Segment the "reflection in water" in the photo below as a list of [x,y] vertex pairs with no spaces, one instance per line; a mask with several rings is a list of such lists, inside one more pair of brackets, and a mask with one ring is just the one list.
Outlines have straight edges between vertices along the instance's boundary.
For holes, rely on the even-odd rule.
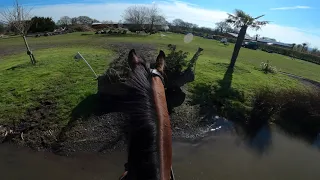
[[[218,133],[219,132],[233,132],[233,130],[237,129],[236,132],[238,133],[236,133],[239,137],[243,137],[243,140],[248,147],[254,150],[260,154],[262,154],[268,151],[272,144],[272,136],[271,131],[269,125],[265,125],[260,128],[253,131],[252,132],[251,128],[245,129],[247,128],[236,127],[236,125],[230,121],[227,120],[218,116],[213,117],[215,118],[211,118],[212,120],[212,124],[209,129],[210,132]],[[211,135],[214,133],[208,133]],[[239,132],[239,128],[241,129]]]
[[319,148],[320,150],[320,132],[317,137],[315,139],[313,143],[313,146]]
[[267,125],[266,125],[261,128],[254,134],[250,134],[247,141],[248,146],[253,149],[262,154],[263,153],[267,152],[267,151],[270,147],[272,144],[272,139],[270,127]]
[[[197,179],[212,180],[234,180],[244,179],[251,180],[288,179],[292,180],[299,179],[317,180],[320,179],[320,154],[318,150],[297,139],[288,136],[277,129],[264,127],[253,137],[239,141],[239,136],[226,129],[231,127],[229,123],[222,119],[216,118],[215,122],[211,129],[221,126],[219,130],[209,132],[209,135],[198,141],[196,147],[193,142],[189,142],[173,141],[173,163],[176,179],[191,180]],[[68,180],[72,179],[83,180],[117,179],[123,173],[126,156],[126,152],[115,152],[107,154],[77,154],[73,157],[64,157],[42,152],[34,152],[27,149],[17,147],[12,145],[5,144],[0,147],[0,178],[14,180],[18,179],[49,180]],[[266,153],[259,155],[248,149],[248,147],[264,152],[269,147],[272,142],[272,148]]]

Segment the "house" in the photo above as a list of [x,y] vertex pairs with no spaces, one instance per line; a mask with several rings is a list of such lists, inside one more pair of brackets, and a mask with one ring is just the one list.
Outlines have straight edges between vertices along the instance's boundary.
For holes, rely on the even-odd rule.
[[[227,38],[237,38],[238,36],[238,34],[234,33],[226,33],[224,36]],[[245,40],[252,40],[252,38],[250,36],[246,34],[245,36]]]
[[292,44],[284,43],[275,41],[274,39],[267,38],[263,37],[265,38],[259,38],[258,37],[257,42],[269,45],[276,46],[284,48],[292,48]]
[[[91,27],[98,30],[102,30],[101,29],[113,27],[114,28],[121,28],[119,27],[128,28],[134,26],[134,24],[126,24],[128,23],[122,24],[114,23],[110,24],[96,23],[92,23]],[[160,30],[162,30],[166,31],[170,28],[169,27],[168,25],[155,24],[154,23],[153,28]],[[140,25],[142,29],[148,29],[147,27],[151,26],[149,25],[151,24],[142,24],[144,25]]]

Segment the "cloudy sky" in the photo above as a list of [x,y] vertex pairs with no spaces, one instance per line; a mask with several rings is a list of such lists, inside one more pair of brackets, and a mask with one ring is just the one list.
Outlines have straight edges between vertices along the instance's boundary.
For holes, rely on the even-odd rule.
[[[72,17],[84,15],[100,20],[110,20],[117,21],[121,20],[124,9],[134,4],[141,5],[150,5],[153,3],[157,4],[168,21],[179,18],[189,22],[204,26],[213,28],[215,23],[223,20],[227,17],[227,13],[232,13],[234,9],[241,9],[253,16],[266,15],[261,20],[267,20],[272,22],[258,31],[248,30],[249,35],[259,34],[263,36],[277,39],[279,41],[289,43],[298,43],[309,42],[311,46],[320,48],[320,22],[318,19],[320,16],[320,1],[316,0],[262,0],[258,1],[244,0],[241,1],[237,0],[187,0],[180,1],[172,0],[135,0],[131,1],[125,0],[38,0],[19,0],[22,4],[33,7],[33,14],[39,16],[48,16],[57,21],[61,16],[68,16]],[[12,5],[12,0],[0,0],[0,9],[8,7]]]

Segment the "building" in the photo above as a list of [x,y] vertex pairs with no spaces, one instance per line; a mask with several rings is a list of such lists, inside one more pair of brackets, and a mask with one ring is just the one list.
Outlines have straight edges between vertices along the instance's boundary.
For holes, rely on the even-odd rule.
[[258,38],[257,42],[270,45],[276,46],[284,48],[292,48],[293,44],[291,44],[279,42],[265,38]]
[[[227,38],[237,38],[238,36],[238,34],[234,33],[226,33],[224,36]],[[245,40],[252,40],[252,38],[250,36],[246,34],[245,36]]]
[[[266,37],[255,39],[257,38],[253,38],[248,35],[245,36],[245,41],[258,41],[256,42],[261,43],[269,45],[276,46],[284,48],[292,48],[292,44],[284,43],[275,41],[275,39],[267,38]],[[233,38],[237,38],[238,36],[238,34],[234,33],[227,33],[227,38],[229,37]]]
[[[122,24],[114,23],[110,24],[96,23],[92,23],[92,26],[91,27],[95,29],[99,30],[112,27],[113,28],[118,28],[122,27],[124,28],[128,28],[135,25],[133,24],[126,24],[128,23]],[[153,27],[154,28],[160,30],[162,30],[167,31],[169,28],[169,26],[167,25],[154,24]],[[145,24],[141,25],[141,28],[144,29],[149,29],[147,28],[151,25],[149,24]]]

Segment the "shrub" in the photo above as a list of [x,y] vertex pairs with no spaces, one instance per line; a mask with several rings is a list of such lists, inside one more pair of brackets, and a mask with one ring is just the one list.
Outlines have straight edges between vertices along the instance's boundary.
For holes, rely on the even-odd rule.
[[252,104],[253,108],[251,113],[251,117],[250,121],[262,121],[263,124],[266,121],[272,121],[277,124],[281,127],[286,131],[292,134],[298,134],[310,137],[315,137],[320,131],[320,91],[312,90],[307,91],[295,90],[273,90],[266,88],[262,88],[264,89],[259,89],[256,93]]
[[80,32],[93,31],[93,29],[88,26],[84,25],[75,25],[68,28],[69,33],[70,32]]
[[276,67],[272,66],[271,65],[268,60],[265,64],[265,62],[262,62],[260,66],[261,66],[261,70],[265,73],[267,74],[268,73],[276,73],[277,71]]
[[267,45],[259,43],[259,48],[264,51],[269,52],[277,53],[280,54],[291,57],[303,60],[314,63],[319,64],[320,64],[320,56],[318,56],[311,54],[303,53],[305,52],[292,51],[292,49],[284,48],[275,46]]
[[171,51],[169,52],[171,53],[167,54],[166,61],[166,74],[170,73],[171,74],[181,73],[183,68],[187,65],[187,63],[186,59],[189,53],[188,52],[184,52],[180,50],[178,51],[176,51],[176,45],[169,44],[168,47],[168,49]]
[[131,24],[133,25],[128,25],[128,30],[132,32],[140,31],[144,30],[143,29],[141,25],[137,25]]

